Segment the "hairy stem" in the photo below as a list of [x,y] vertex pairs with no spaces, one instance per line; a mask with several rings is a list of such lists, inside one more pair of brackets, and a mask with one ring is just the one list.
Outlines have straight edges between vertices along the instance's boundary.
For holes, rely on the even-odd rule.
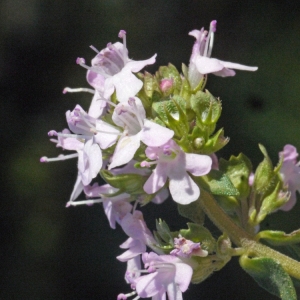
[[275,250],[256,241],[255,242],[254,236],[251,235],[235,223],[233,221],[223,210],[216,202],[212,195],[201,189],[201,195],[199,199],[202,208],[214,224],[223,232],[227,233],[233,243],[240,247],[244,248],[246,253],[249,253],[249,255],[260,257],[268,257],[273,259],[279,262],[288,274],[300,280],[300,262],[297,261]]

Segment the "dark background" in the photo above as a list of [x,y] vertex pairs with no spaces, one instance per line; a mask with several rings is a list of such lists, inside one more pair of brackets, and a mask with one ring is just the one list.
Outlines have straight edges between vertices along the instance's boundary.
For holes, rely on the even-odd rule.
[[[266,146],[273,161],[277,164],[278,154],[286,143],[292,143],[300,149],[299,125],[300,95],[299,75],[300,71],[300,8],[297,1],[185,1],[165,0],[161,1],[121,0],[94,1],[66,0],[1,0],[0,5],[0,86],[1,108],[1,175],[0,231],[1,245],[0,252],[1,266],[0,299],[116,299],[117,293],[130,291],[123,278],[126,266],[114,258],[123,251],[117,247],[127,238],[120,228],[114,231],[110,229],[101,205],[90,207],[64,208],[76,178],[76,160],[41,165],[38,160],[42,156],[57,156],[60,151],[48,140],[47,133],[50,129],[60,130],[66,127],[65,111],[72,109],[78,103],[87,109],[91,98],[88,94],[61,94],[65,86],[86,87],[85,70],[75,64],[76,57],[84,57],[89,61],[94,55],[88,45],[101,49],[109,42],[115,42],[120,29],[126,29],[130,57],[136,60],[146,59],[158,52],[157,64],[146,69],[153,72],[160,66],[171,62],[180,68],[182,62],[188,64],[194,39],[187,34],[193,29],[208,28],[210,20],[216,19],[218,23],[213,56],[221,59],[259,67],[258,72],[240,72],[233,78],[220,78],[210,75],[207,87],[215,96],[220,96],[223,102],[223,112],[219,125],[231,139],[230,144],[218,155],[228,158],[232,154],[243,152],[250,157],[256,166],[262,158],[257,146],[259,142]],[[276,299],[258,287],[252,279],[238,267],[238,262],[234,259],[227,266],[200,285],[190,287],[184,295],[184,299]],[[179,229],[187,221],[177,217],[175,203],[168,202],[158,207],[151,204],[143,209],[149,228],[154,228],[154,219],[160,217],[165,219],[173,230]],[[291,231],[300,227],[300,203],[289,213],[279,212],[268,217],[261,227]]]

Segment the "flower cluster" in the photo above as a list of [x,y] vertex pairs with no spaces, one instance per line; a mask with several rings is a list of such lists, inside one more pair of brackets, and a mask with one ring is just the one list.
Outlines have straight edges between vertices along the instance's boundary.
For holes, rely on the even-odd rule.
[[[231,215],[236,214],[235,222],[250,232],[268,213],[276,208],[289,209],[295,204],[295,191],[300,189],[300,169],[296,162],[297,152],[293,146],[287,145],[281,154],[283,162],[277,177],[278,184],[262,193],[258,183],[263,178],[259,171],[251,177],[251,169],[245,158],[238,158],[236,165],[243,163],[243,167],[234,172],[232,162],[218,161],[215,153],[229,142],[222,129],[215,131],[221,112],[221,102],[204,89],[209,72],[222,77],[235,75],[234,69],[254,71],[258,68],[219,60],[211,57],[216,21],[211,21],[209,30],[194,30],[188,33],[196,39],[188,66],[183,65],[182,74],[172,65],[161,67],[155,75],[140,72],[144,67],[155,63],[156,54],[147,60],[137,61],[129,59],[125,31],[121,29],[119,36],[124,42],[109,43],[101,52],[91,45],[96,54],[89,66],[83,58],[77,58],[77,63],[87,70],[87,81],[92,88],[65,88],[63,93],[86,92],[93,94],[90,106],[87,110],[78,105],[71,111],[66,112],[67,128],[60,131],[51,130],[48,134],[57,146],[73,153],[55,158],[42,157],[41,162],[58,161],[77,157],[77,179],[66,207],[102,203],[111,228],[115,229],[118,224],[129,237],[120,247],[126,251],[117,257],[119,261],[128,263],[125,278],[133,291],[128,294],[119,294],[118,300],[137,295],[135,299],[151,297],[155,299],[181,299],[191,282],[198,283],[229,262],[231,242],[223,235],[217,242],[205,227],[197,210],[198,200],[209,192],[219,198],[220,203],[225,203]],[[172,233],[164,221],[157,221],[157,232],[152,233],[146,225],[142,212],[136,209],[138,205],[144,205],[151,201],[159,205],[170,196],[178,205],[181,214],[191,219],[195,223],[188,223],[189,229]],[[248,196],[252,185],[254,201],[249,201],[249,214],[239,213],[239,196]],[[263,198],[274,194],[276,205],[264,207]],[[103,186],[98,183],[99,175],[107,182]],[[288,200],[287,188],[291,190],[292,197]],[[77,200],[83,192],[86,200]],[[242,176],[247,179],[246,183],[241,181]],[[260,202],[255,204],[256,195]]]

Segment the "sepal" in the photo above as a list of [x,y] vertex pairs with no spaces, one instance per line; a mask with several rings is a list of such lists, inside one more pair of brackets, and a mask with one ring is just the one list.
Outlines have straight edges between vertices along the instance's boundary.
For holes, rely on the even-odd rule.
[[263,239],[267,241],[269,243],[276,246],[281,246],[295,244],[300,243],[300,229],[299,229],[287,234],[282,231],[278,231],[268,230],[262,231],[257,234],[255,238],[258,240]]
[[215,98],[212,94],[211,95],[207,89],[205,92],[199,91],[194,95],[192,95],[190,101],[191,109],[195,112],[196,116],[196,125],[204,131],[209,135],[211,135],[215,129],[216,124],[221,114],[222,108],[220,100]]
[[179,96],[175,96],[169,99],[164,99],[158,102],[152,103],[152,109],[166,125],[169,129],[173,130],[175,134],[175,138],[179,139],[183,136],[187,135],[189,131],[189,125],[187,120],[186,111],[186,104],[184,99]]
[[172,246],[170,247],[174,247],[174,237],[175,237],[179,234],[177,233],[171,233],[169,227],[166,222],[160,219],[158,220],[156,220],[156,231],[157,229],[156,235],[159,235],[160,239],[166,244]]
[[139,174],[120,174],[116,175],[107,170],[101,170],[100,173],[101,176],[107,183],[116,188],[118,188],[121,193],[127,193],[131,195],[144,194],[143,186],[148,178]]
[[282,157],[277,166],[274,168],[265,148],[260,144],[259,147],[264,156],[263,160],[258,166],[255,173],[254,178],[251,194],[251,199],[249,211],[249,220],[250,224],[254,225],[258,225],[270,213],[275,211],[283,205],[289,200],[290,194],[291,193],[287,192],[283,186],[282,178],[279,172],[282,165]]
[[237,156],[231,156],[229,160],[227,161],[221,158],[219,161],[219,169],[225,173],[228,176],[235,187],[239,192],[241,198],[247,198],[250,192],[249,180],[249,176],[252,170],[252,165],[250,161],[244,154],[241,153]]

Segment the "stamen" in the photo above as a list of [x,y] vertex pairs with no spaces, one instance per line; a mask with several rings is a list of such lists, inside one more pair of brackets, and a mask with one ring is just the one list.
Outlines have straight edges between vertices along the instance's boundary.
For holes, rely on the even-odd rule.
[[67,202],[66,207],[82,205],[86,205],[90,206],[96,203],[101,203],[104,201],[101,198],[99,199],[94,199],[78,201],[71,201]]
[[[119,107],[115,109],[117,109],[118,117],[127,127],[131,131],[135,132],[136,130],[136,126],[140,126],[139,125],[137,118],[133,117],[127,110],[123,110],[123,107]],[[123,113],[127,113],[126,116],[123,116]]]
[[172,154],[172,150],[170,146],[171,145],[166,145],[163,147],[163,151],[164,155],[170,156]]
[[156,161],[150,162],[146,161],[142,161],[140,164],[141,167],[147,167],[148,168],[152,166],[150,165],[154,165],[158,163]]
[[211,56],[214,40],[214,32],[216,32],[216,27],[217,21],[215,20],[213,21],[212,21],[210,25],[211,27],[211,34],[209,43],[208,56],[208,57],[212,57]]
[[80,139],[78,140],[87,139],[91,139],[91,136],[89,135],[83,135],[73,134],[57,133],[57,136],[62,137],[69,138],[67,137],[71,138]]
[[101,52],[97,50],[99,49],[97,49],[92,45],[89,47],[97,53]]
[[87,92],[93,94],[95,94],[95,91],[93,89],[85,88],[73,88],[67,87],[63,89],[63,94],[65,94],[69,92],[70,93],[83,92]]
[[124,30],[120,30],[118,37],[123,39],[123,49],[124,47],[123,55],[123,59],[125,65],[126,62],[127,51],[126,38],[126,31]]
[[101,75],[106,78],[110,77],[107,73],[103,72],[102,73],[100,68],[99,68],[87,66],[85,63],[85,59],[83,58],[79,58],[79,56],[76,60],[76,63],[83,67],[84,68],[88,70],[92,71]]
[[128,104],[134,109],[131,109],[132,113],[136,116],[141,127],[142,129],[143,127],[143,122],[140,116],[136,103],[135,99],[132,96],[130,99],[129,97]]
[[212,50],[214,37],[214,33],[216,30],[216,21],[212,21],[210,24],[210,28],[206,39],[205,47],[204,51],[203,56],[210,57]]
[[107,57],[107,56],[104,55],[102,56],[101,65],[104,65],[103,61],[107,61],[110,65],[110,67],[114,67],[114,71],[113,72],[117,73],[121,71],[121,69],[117,64]]
[[124,52],[124,51],[119,52],[121,51],[115,47],[114,44],[109,43],[107,46],[110,50],[114,50],[116,54],[120,57],[124,64],[125,66],[126,61],[125,63],[124,56],[125,55],[126,55],[126,53],[124,54]]
[[[132,296],[136,295],[136,293],[134,290],[133,292],[126,294],[124,294],[122,293],[117,296],[117,300],[127,300],[127,298]],[[134,298],[136,299],[132,299],[135,300],[140,298]]]
[[78,153],[73,153],[75,154],[66,155],[62,155],[62,154],[55,158],[49,158],[45,156],[40,158],[40,162],[47,162],[60,161],[69,159],[73,158],[78,157]]

